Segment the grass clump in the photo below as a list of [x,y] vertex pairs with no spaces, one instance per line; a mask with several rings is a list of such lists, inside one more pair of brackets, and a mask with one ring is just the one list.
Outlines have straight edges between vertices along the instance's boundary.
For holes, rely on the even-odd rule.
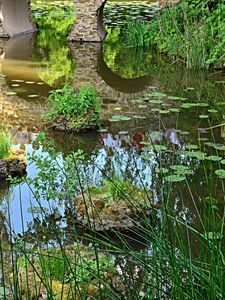
[[96,247],[98,258],[96,261],[96,255],[90,248],[77,244],[69,246],[59,249],[51,248],[44,251],[33,253],[23,253],[16,258],[16,266],[17,270],[22,277],[17,287],[19,294],[26,295],[29,293],[32,297],[36,298],[38,294],[47,294],[49,299],[86,299],[87,296],[97,299],[100,293],[106,292],[106,289],[99,285],[99,279],[104,281],[104,280],[112,275],[115,271],[114,263],[109,255],[100,252]]
[[10,155],[11,152],[12,138],[10,131],[4,126],[0,126],[0,159],[3,159]]
[[224,51],[225,41],[225,5],[224,1],[212,1],[207,0],[201,1],[191,1],[183,0],[180,4],[166,8],[158,14],[153,22],[149,23],[140,21],[128,24],[126,29],[123,34],[125,44],[128,46],[148,47],[155,46],[162,52],[166,53],[175,60],[179,60],[184,61],[189,68],[207,68],[211,66],[218,67],[225,67],[225,61]]
[[99,95],[93,86],[89,86],[82,88],[80,88],[78,92],[74,92],[72,88],[66,85],[60,90],[54,90],[48,98],[48,102],[51,106],[50,111],[43,117],[51,122],[53,121],[63,126],[67,129],[76,131],[82,129],[98,128],[100,121],[100,110]]

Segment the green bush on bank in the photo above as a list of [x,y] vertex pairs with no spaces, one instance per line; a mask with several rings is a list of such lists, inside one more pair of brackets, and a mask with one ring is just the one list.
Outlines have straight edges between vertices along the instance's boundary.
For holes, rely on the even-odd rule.
[[79,89],[76,93],[72,88],[66,85],[60,90],[54,90],[48,98],[48,102],[51,107],[49,113],[45,114],[44,118],[51,122],[55,122],[60,124],[65,125],[65,129],[78,130],[83,128],[92,127],[98,127],[100,120],[100,110],[99,95],[97,91],[91,86],[84,87]]
[[10,153],[12,142],[12,137],[8,129],[4,126],[0,126],[0,159],[6,158]]
[[123,39],[126,46],[133,47],[147,47],[156,46],[162,52],[166,53],[175,60],[180,60],[186,63],[187,67],[192,68],[207,68],[211,66],[218,67],[225,67],[225,3],[223,0],[219,1],[208,0],[200,1],[191,1],[183,0],[179,5],[169,7],[160,12],[151,23],[140,21],[129,23],[123,33]]

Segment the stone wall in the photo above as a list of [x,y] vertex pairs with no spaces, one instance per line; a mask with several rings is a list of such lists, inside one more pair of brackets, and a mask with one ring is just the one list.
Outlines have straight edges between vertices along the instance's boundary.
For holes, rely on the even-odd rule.
[[102,14],[103,10],[106,0],[74,0],[75,9],[76,17],[76,21],[73,29],[68,40],[73,41],[95,42],[99,42],[104,39],[106,32],[103,25]]

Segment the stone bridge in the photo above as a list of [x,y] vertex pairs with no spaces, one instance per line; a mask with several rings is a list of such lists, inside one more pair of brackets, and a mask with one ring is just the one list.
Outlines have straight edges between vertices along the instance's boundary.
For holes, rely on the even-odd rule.
[[[105,4],[107,0],[74,0],[75,11],[76,17],[76,22],[71,33],[70,32],[69,41],[76,41],[99,42],[103,40],[106,34],[106,31],[103,24],[103,9]],[[30,6],[30,0],[0,0],[0,37],[10,37],[28,33],[36,31],[35,25],[33,21]]]
[[[108,0],[74,0],[74,4],[76,17],[76,21],[71,33],[70,32],[69,40],[72,41],[97,42],[102,41],[105,37],[107,32],[106,31],[103,24],[103,11],[105,4]],[[31,12],[30,5],[31,0],[0,0],[0,37],[9,37],[28,33],[32,32],[36,30],[35,25],[33,21]],[[178,0],[160,0],[159,3],[161,5],[180,2]]]

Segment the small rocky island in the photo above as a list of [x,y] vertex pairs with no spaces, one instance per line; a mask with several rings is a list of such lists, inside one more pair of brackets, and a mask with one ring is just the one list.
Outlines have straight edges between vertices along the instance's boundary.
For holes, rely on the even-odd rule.
[[0,158],[0,180],[3,180],[10,176],[23,176],[26,172],[26,155],[25,151],[12,149],[9,156],[7,156],[4,158]]

